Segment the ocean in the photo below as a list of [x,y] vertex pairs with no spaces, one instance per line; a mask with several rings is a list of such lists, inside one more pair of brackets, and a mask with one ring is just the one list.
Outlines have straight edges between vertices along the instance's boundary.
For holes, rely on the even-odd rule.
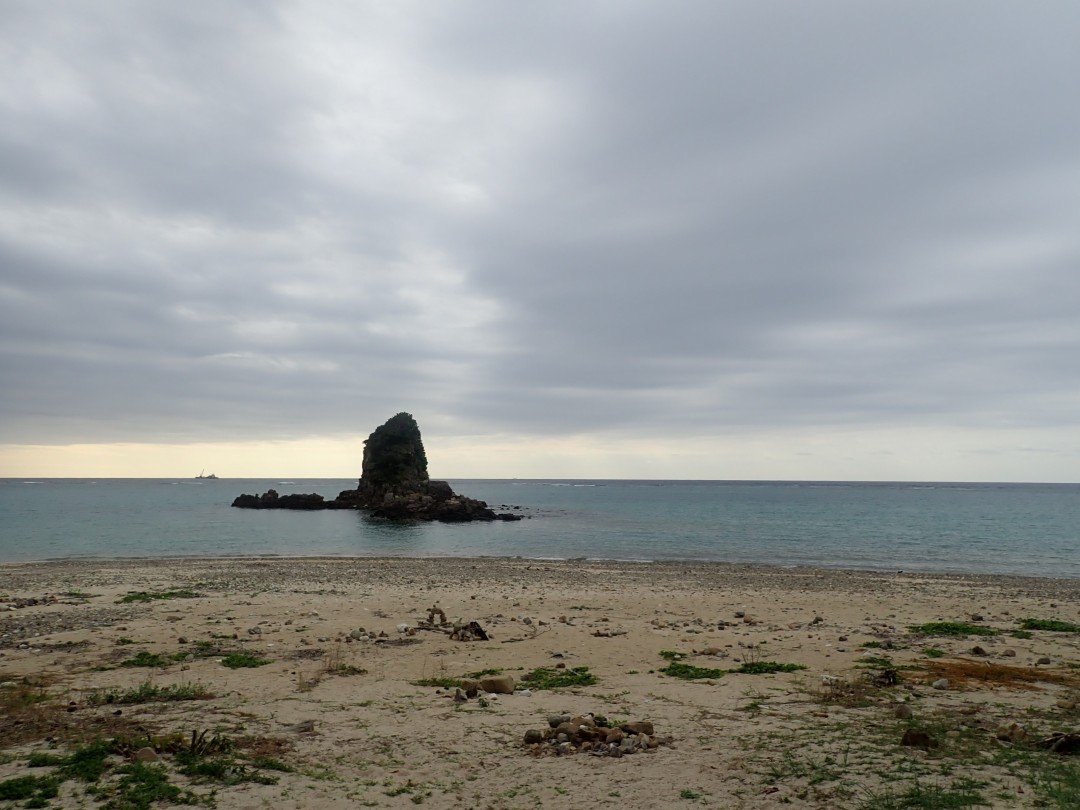
[[515,511],[527,517],[519,522],[397,525],[350,511],[293,512],[231,509],[234,496],[275,488],[279,493],[318,492],[329,499],[356,485],[356,480],[316,479],[0,479],[0,563],[52,559],[184,556],[489,556],[546,559],[684,560],[881,570],[1080,577],[1080,484],[1048,484],[551,480],[450,480],[456,492],[487,501],[497,511]]

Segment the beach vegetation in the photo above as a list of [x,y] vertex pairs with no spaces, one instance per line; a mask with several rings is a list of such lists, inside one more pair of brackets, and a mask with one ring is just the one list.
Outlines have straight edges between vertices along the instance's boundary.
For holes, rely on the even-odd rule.
[[599,680],[586,665],[567,669],[537,668],[522,675],[521,680],[522,685],[533,690],[541,690],[595,685]]
[[139,652],[133,657],[120,662],[119,666],[127,668],[141,667],[162,668],[176,662],[182,656],[172,655],[170,656],[162,655],[143,650]]
[[657,670],[668,676],[685,680],[712,679],[717,679],[722,677],[726,674],[726,670],[719,668],[705,668],[687,664],[680,661],[673,660],[667,666]]
[[57,797],[61,780],[51,777],[44,777],[32,775],[28,775],[0,781],[0,801],[28,801],[27,807],[42,807],[47,806],[47,801]]
[[860,647],[868,649],[880,649],[885,648],[885,644],[883,642],[876,640],[871,640],[861,644]]
[[1026,640],[1031,639],[1034,637],[1032,632],[1022,629],[1016,629],[1009,632],[1009,636],[1014,638]]
[[0,690],[0,713],[8,713],[34,706],[51,700],[49,694],[44,685],[31,684],[24,680],[20,682],[12,681],[13,686],[8,686]]
[[501,674],[504,670],[501,668],[486,668],[474,672],[466,673],[465,678],[474,680],[489,676]]
[[944,651],[935,647],[927,647],[922,650],[923,655],[929,658],[934,659],[940,658],[946,655]]
[[460,687],[461,683],[464,678],[441,675],[418,679],[411,682],[414,686],[430,687],[448,689],[452,689]]
[[911,625],[908,629],[913,633],[926,636],[941,637],[966,636],[991,636],[998,635],[998,631],[993,628],[969,623],[945,621],[941,622],[932,622],[919,625]]
[[243,668],[256,668],[273,663],[270,659],[263,658],[247,653],[233,653],[225,656],[221,660],[221,664],[226,667],[234,669]]
[[1027,618],[1020,620],[1021,629],[1033,632],[1033,630],[1054,632],[1071,633],[1076,633],[1080,632],[1080,625],[1073,623],[1055,619],[1044,619]]
[[987,783],[965,778],[953,781],[948,787],[937,784],[926,784],[917,780],[904,789],[886,788],[879,792],[869,791],[864,801],[858,806],[859,810],[949,810],[976,807],[992,807],[991,803],[985,799],[980,791]]
[[765,674],[786,673],[808,669],[805,665],[794,663],[787,663],[768,661],[745,661],[737,668],[730,670],[732,673],[745,674]]
[[117,600],[116,604],[139,603],[143,603],[162,600],[198,598],[204,595],[202,593],[186,589],[177,590],[154,592],[143,591],[131,592]]
[[107,704],[129,705],[156,702],[166,702],[209,699],[215,695],[201,684],[178,684],[159,686],[149,681],[145,681],[137,686],[126,690],[110,690],[91,693],[86,699],[87,705],[96,706]]
[[658,653],[661,657],[669,661],[678,661],[690,657],[688,653],[669,650],[662,650]]

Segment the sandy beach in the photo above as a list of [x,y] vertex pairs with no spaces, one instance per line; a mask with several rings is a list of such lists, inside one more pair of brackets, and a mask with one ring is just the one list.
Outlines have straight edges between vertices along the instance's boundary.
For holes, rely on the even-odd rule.
[[[30,765],[34,751],[61,757],[91,742],[115,739],[98,782],[63,779],[43,807],[92,807],[124,795],[115,785],[136,753],[188,795],[224,807],[343,807],[568,808],[596,804],[633,807],[919,807],[931,804],[886,804],[913,795],[974,796],[990,807],[1053,807],[1080,784],[1071,758],[1038,745],[1080,727],[1080,636],[1067,627],[1023,629],[1026,618],[1080,623],[1080,581],[738,566],[505,559],[257,559],[71,561],[0,565],[0,782],[63,771]],[[456,681],[479,673],[513,678],[514,693],[457,694]],[[224,776],[180,767],[194,757],[231,762]],[[489,639],[459,640],[453,630],[474,621]],[[578,683],[546,689],[562,676]]]

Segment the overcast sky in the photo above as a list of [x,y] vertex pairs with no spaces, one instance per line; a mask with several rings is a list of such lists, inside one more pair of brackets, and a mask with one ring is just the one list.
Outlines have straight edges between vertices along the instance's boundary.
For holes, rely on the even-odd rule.
[[436,475],[506,477],[827,478],[1080,481],[1080,5],[1070,2],[582,2],[206,2],[0,0],[0,475],[274,475],[357,476],[363,437],[398,410],[416,415]]

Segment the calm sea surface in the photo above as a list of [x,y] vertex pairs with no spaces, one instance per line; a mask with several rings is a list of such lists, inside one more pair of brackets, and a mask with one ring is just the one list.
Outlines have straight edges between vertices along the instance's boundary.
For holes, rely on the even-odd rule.
[[0,479],[0,562],[66,558],[259,555],[428,556],[505,556],[639,560],[699,560],[891,570],[987,573],[1080,577],[1080,485],[631,481],[453,480],[454,490],[527,515],[529,519],[514,523],[394,525],[350,511],[301,512],[232,510],[231,499],[243,492],[318,492],[329,498],[357,484],[355,480]]

